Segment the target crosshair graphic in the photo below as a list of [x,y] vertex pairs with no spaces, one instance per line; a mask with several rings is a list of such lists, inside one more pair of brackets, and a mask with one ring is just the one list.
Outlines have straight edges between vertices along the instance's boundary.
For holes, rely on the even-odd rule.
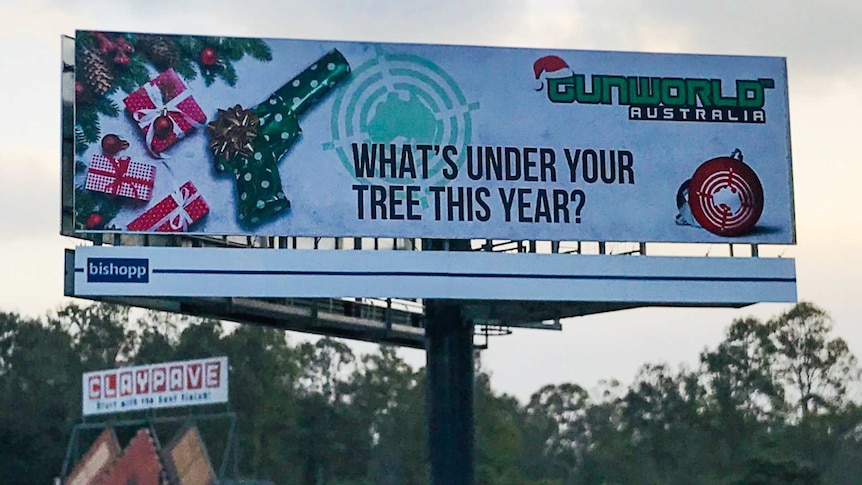
[[693,174],[689,187],[689,202],[692,214],[699,224],[712,233],[723,236],[738,236],[746,234],[752,230],[762,214],[764,203],[762,184],[754,171],[742,161],[742,154],[737,149],[731,157],[717,157],[703,163]]
[[[367,183],[366,178],[356,177],[351,144],[370,143],[404,145],[426,144],[436,147],[455,146],[458,151],[457,166],[462,166],[465,157],[463,148],[471,143],[472,131],[471,111],[478,109],[478,103],[470,103],[449,74],[429,60],[414,55],[386,53],[380,46],[376,46],[376,56],[353,70],[350,81],[342,88],[334,102],[331,120],[332,141],[323,145],[325,149],[335,149],[345,169],[361,182]],[[438,151],[429,153],[428,179],[424,182],[429,185],[444,185],[449,181],[442,176],[442,170],[446,165]],[[385,178],[386,182],[403,184],[417,182],[411,178]],[[421,159],[416,155],[417,177],[422,173]],[[428,203],[423,197],[423,207]]]

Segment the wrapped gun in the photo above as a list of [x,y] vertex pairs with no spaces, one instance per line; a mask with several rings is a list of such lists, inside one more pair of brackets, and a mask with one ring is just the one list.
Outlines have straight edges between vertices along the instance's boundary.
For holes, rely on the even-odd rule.
[[350,74],[350,66],[339,50],[333,49],[285,84],[263,102],[247,110],[239,105],[218,112],[216,119],[207,125],[207,129],[210,139],[209,146],[213,153],[216,173],[233,173],[236,181],[238,220],[242,226],[252,227],[267,221],[280,212],[289,208],[290,203],[283,189],[278,170],[278,161],[298,139],[301,133],[299,122],[300,116],[322,99],[339,83]]

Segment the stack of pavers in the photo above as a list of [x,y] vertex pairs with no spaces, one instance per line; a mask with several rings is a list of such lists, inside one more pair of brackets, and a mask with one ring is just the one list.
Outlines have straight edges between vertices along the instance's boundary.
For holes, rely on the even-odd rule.
[[167,446],[159,450],[155,439],[149,429],[139,429],[126,447],[121,450],[116,434],[112,428],[106,428],[93,443],[88,451],[84,454],[64,481],[64,485],[127,485],[131,483],[138,485],[213,485],[217,483],[217,478],[209,458],[204,442],[195,426],[187,426],[180,430]]

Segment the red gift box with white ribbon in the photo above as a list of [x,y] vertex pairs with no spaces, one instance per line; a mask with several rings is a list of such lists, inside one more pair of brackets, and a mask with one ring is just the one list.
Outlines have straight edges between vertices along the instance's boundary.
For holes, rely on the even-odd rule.
[[176,191],[161,200],[127,225],[128,231],[143,232],[186,232],[190,225],[199,220],[209,212],[209,206],[201,196],[192,182],[188,180]]
[[191,93],[190,89],[173,69],[168,69],[123,99],[123,103],[143,132],[147,149],[155,156],[161,158],[161,153],[196,128],[202,127],[207,122],[207,117]]

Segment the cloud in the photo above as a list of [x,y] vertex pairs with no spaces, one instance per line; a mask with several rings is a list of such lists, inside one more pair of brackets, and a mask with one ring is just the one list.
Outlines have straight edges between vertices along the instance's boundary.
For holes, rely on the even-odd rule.
[[[857,69],[862,61],[862,31],[859,27],[859,20],[862,16],[862,4],[841,0],[825,0],[814,5],[799,0],[753,2],[742,0],[704,3],[673,0],[660,0],[648,4],[656,11],[651,20],[661,22],[664,17],[677,27],[685,30],[693,45],[706,48],[727,50],[731,53],[762,53],[768,55],[783,55],[792,54],[802,64],[808,67],[832,71],[841,70],[855,61]],[[856,56],[846,55],[855,50]]]
[[72,240],[64,238],[58,235],[37,237],[30,233],[28,238],[10,242],[0,239],[0,265],[3,269],[4,278],[0,282],[0,311],[9,312],[18,312],[32,316],[38,316],[60,304],[63,296],[64,248],[72,247]]
[[100,0],[83,0],[72,3],[59,0],[49,0],[42,7],[72,15],[87,14],[88,20],[80,28],[180,33],[350,40],[453,43],[485,43],[517,25],[526,7],[526,0],[473,1],[469,2],[422,0],[407,2],[376,0],[357,2],[346,0],[323,0],[316,2],[287,1],[278,3],[261,0],[216,3],[208,0],[187,0],[179,9],[175,1],[153,0],[145,2],[114,2],[109,9]]
[[44,0],[40,3],[15,2],[0,19],[0,39],[15,39],[31,28],[37,33],[74,33],[60,30],[71,28],[202,34],[347,40],[567,48],[576,49],[683,52],[714,54],[786,56],[791,73],[802,84],[833,76],[852,78],[862,75],[862,29],[858,28],[862,12],[862,3],[849,0],[823,0],[815,5],[799,0],[778,1],[714,0],[695,2],[683,0],[607,0],[600,2],[577,0],[509,0],[456,2],[452,0],[420,0],[409,2],[370,0],[359,3],[348,0],[323,0],[316,2],[251,0],[217,3],[207,0],[187,0],[180,10],[173,1],[113,2],[109,8],[99,0],[64,1]]
[[797,0],[752,2],[744,0],[707,1],[695,2],[680,0],[606,0],[601,2],[533,2],[527,21],[531,29],[524,37],[547,39],[558,47],[588,49],[682,52],[735,55],[761,55],[787,57],[790,72],[806,83],[832,77],[854,77],[862,74],[862,31],[859,27],[859,20],[862,16],[862,3],[846,0],[825,0],[816,4]]
[[9,144],[3,144],[3,156],[0,160],[0,178],[3,188],[0,192],[0,226],[0,242],[19,241],[26,239],[38,239],[59,234],[60,216],[59,185],[59,156],[55,157],[44,150],[23,148]]

